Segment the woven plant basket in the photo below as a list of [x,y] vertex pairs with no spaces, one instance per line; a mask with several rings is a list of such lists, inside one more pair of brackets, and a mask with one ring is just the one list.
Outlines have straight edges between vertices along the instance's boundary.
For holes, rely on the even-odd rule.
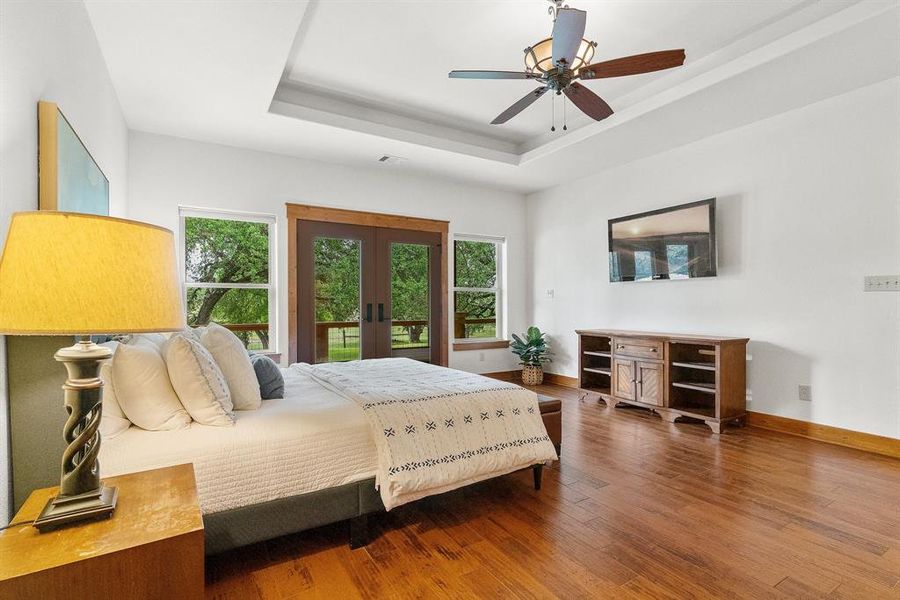
[[532,386],[540,385],[543,381],[543,371],[542,366],[524,365],[522,372],[522,380],[525,385]]

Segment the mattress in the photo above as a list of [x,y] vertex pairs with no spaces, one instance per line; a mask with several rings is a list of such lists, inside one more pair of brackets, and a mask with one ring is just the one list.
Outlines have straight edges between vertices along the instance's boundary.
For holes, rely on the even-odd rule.
[[264,400],[261,408],[253,411],[235,411],[234,427],[205,426],[194,422],[186,429],[174,431],[147,431],[133,426],[119,435],[102,441],[99,459],[101,476],[105,477],[186,463],[193,463],[202,513],[208,514],[306,493],[375,477],[377,456],[369,424],[359,406],[295,370],[282,369],[285,379],[285,399]]

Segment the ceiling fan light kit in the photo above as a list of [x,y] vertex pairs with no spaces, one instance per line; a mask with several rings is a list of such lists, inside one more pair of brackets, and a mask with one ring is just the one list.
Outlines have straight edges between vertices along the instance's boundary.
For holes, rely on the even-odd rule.
[[[586,12],[563,5],[561,0],[550,0],[549,13],[554,19],[552,35],[525,49],[525,71],[454,70],[449,73],[449,78],[464,79],[529,79],[538,81],[543,86],[529,93],[497,116],[491,123],[498,124],[505,123],[531,105],[550,89],[558,95],[563,94],[585,114],[597,121],[603,120],[613,114],[613,110],[603,99],[576,81],[625,76],[653,72],[680,66],[684,63],[686,52],[682,49],[662,51],[630,56],[591,64],[597,43],[584,38],[586,23]],[[550,131],[556,131],[554,123]]]

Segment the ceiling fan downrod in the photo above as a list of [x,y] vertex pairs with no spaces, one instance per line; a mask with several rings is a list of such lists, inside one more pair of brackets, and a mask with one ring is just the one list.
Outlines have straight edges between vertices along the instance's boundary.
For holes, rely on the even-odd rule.
[[548,14],[553,17],[553,21],[555,22],[557,17],[560,10],[569,8],[569,6],[563,4],[563,0],[547,0],[552,5],[548,9]]

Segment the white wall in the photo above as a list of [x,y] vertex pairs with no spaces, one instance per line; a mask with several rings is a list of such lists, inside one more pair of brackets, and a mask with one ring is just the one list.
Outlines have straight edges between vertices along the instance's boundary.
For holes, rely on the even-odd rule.
[[[399,165],[376,165],[369,169],[354,168],[266,153],[132,131],[129,152],[129,217],[158,224],[176,231],[179,205],[260,212],[276,215],[278,222],[279,325],[278,349],[287,355],[287,261],[285,202],[335,207],[449,220],[451,232],[507,237],[508,269],[508,323],[512,332],[526,328],[525,209],[522,196],[408,173]],[[508,350],[450,352],[450,365],[477,373],[515,369],[516,361]]]
[[[37,0],[28,2],[3,1],[0,5],[0,245],[5,238],[10,216],[13,212],[38,209],[37,141],[37,101],[44,100],[56,102],[67,117],[110,181],[111,214],[124,215],[127,195],[127,127],[85,7],[80,1],[60,2]],[[8,517],[9,469],[5,346],[0,339],[0,477],[0,521]]]
[[[750,336],[748,375],[752,398],[750,410],[900,438],[900,293],[862,293],[864,274],[900,274],[900,81],[896,78],[533,195],[527,199],[530,271],[530,314],[535,322],[552,333],[558,354],[549,370],[576,377],[577,328],[605,327]],[[614,217],[717,196],[719,276],[711,279],[610,284],[608,280],[606,220]],[[799,402],[797,385],[812,384],[813,402]],[[555,299],[547,299],[546,289],[555,289]]]

